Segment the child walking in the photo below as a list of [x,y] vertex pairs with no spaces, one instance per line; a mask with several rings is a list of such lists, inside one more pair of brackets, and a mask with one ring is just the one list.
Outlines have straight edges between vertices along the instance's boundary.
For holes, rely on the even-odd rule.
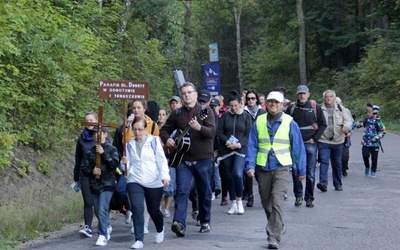
[[[89,184],[92,195],[94,208],[94,212],[98,220],[98,238],[96,242],[96,246],[105,246],[110,238],[112,228],[109,221],[109,204],[116,186],[115,171],[119,163],[118,153],[116,148],[109,143],[106,139],[108,136],[108,131],[106,127],[101,127],[100,132],[98,127],[94,127],[92,131],[94,132],[94,138],[101,141],[101,145],[95,145],[91,150],[87,152],[86,156],[82,162],[81,170],[84,175],[89,177]],[[100,154],[101,163],[99,168],[96,167],[96,154]]]
[[[365,175],[367,178],[371,172],[371,178],[376,178],[377,162],[378,160],[379,148],[381,144],[380,140],[386,135],[386,130],[384,125],[379,116],[378,116],[380,109],[378,105],[373,105],[367,102],[366,114],[367,112],[367,117],[359,120],[354,123],[354,128],[359,128],[364,127],[365,131],[361,142],[362,146],[362,154],[365,167]],[[369,160],[371,156],[371,165]]]

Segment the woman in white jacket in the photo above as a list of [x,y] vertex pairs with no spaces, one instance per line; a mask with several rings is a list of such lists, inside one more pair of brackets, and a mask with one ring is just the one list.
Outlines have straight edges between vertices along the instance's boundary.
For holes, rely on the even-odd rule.
[[155,243],[161,243],[164,238],[164,228],[163,215],[159,208],[159,206],[163,193],[163,187],[168,185],[170,180],[168,165],[159,137],[148,134],[146,129],[147,123],[143,118],[136,117],[132,124],[132,130],[134,133],[134,138],[127,143],[126,150],[126,157],[123,158],[123,163],[127,164],[128,174],[126,178],[127,182],[127,190],[132,209],[135,235],[135,243],[130,247],[134,249],[143,248],[144,228],[144,203],[145,201],[151,218],[154,222],[157,232],[155,235]]

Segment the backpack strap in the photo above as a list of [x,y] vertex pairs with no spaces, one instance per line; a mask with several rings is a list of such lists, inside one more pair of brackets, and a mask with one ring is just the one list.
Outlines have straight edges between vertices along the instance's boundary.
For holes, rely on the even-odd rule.
[[156,137],[155,136],[151,142],[151,146],[153,150],[154,154],[155,155],[156,155],[157,141]]
[[151,133],[153,135],[155,128],[155,123],[153,120],[152,124],[152,128]]

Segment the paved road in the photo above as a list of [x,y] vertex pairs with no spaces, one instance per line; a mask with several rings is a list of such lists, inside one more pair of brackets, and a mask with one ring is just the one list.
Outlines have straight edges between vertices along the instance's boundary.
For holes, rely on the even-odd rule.
[[[278,249],[306,249],[310,250],[333,249],[400,249],[400,171],[399,148],[400,136],[390,133],[383,139],[385,153],[379,155],[377,178],[375,179],[365,177],[359,142],[362,134],[362,130],[354,132],[351,153],[349,176],[343,178],[343,192],[334,191],[331,176],[328,192],[322,194],[317,188],[315,195],[315,208],[307,208],[304,203],[302,207],[295,207],[292,191],[289,192],[289,197],[285,203],[284,216],[287,230]],[[177,238],[170,230],[172,217],[165,220],[166,233],[165,240],[161,245],[153,243],[154,226],[150,225],[151,233],[145,236],[144,249],[161,249],[165,250],[188,249],[267,249],[267,243],[265,230],[266,218],[257,196],[254,208],[246,209],[245,215],[227,215],[227,207],[221,207],[218,200],[214,201],[212,209],[212,233],[204,234],[197,233],[199,229],[188,213],[188,224],[185,238]],[[50,250],[67,249],[83,250],[90,249],[99,249],[95,244],[96,239],[79,238],[78,232],[78,224],[72,226],[72,233],[34,245],[23,245],[20,249],[46,249]],[[117,214],[114,218],[112,223],[114,228],[112,237],[105,249],[129,249],[134,242],[134,238],[124,220],[122,215]]]

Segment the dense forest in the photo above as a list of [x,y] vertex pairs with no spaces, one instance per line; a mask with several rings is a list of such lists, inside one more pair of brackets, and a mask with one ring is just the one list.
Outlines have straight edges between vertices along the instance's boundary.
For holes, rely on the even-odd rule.
[[177,93],[172,71],[181,68],[187,80],[202,88],[201,66],[209,62],[209,43],[218,43],[222,95],[232,90],[254,89],[264,94],[278,86],[284,86],[288,92],[288,98],[293,100],[296,86],[303,82],[310,87],[313,99],[321,101],[322,92],[327,89],[334,89],[348,107],[358,116],[363,115],[365,102],[380,104],[385,121],[396,123],[399,115],[400,67],[400,0],[355,0],[351,1],[331,0],[197,0],[188,1],[174,0],[3,0],[0,6],[0,76],[0,169],[5,169],[13,165],[13,153],[20,145],[25,144],[38,151],[50,149],[56,145],[74,142],[80,130],[83,114],[89,110],[97,110],[99,105],[104,105],[104,116],[106,121],[120,123],[122,119],[121,100],[102,100],[98,98],[98,83],[100,79],[128,80],[144,80],[150,82],[150,98],[164,106],[172,95]]

